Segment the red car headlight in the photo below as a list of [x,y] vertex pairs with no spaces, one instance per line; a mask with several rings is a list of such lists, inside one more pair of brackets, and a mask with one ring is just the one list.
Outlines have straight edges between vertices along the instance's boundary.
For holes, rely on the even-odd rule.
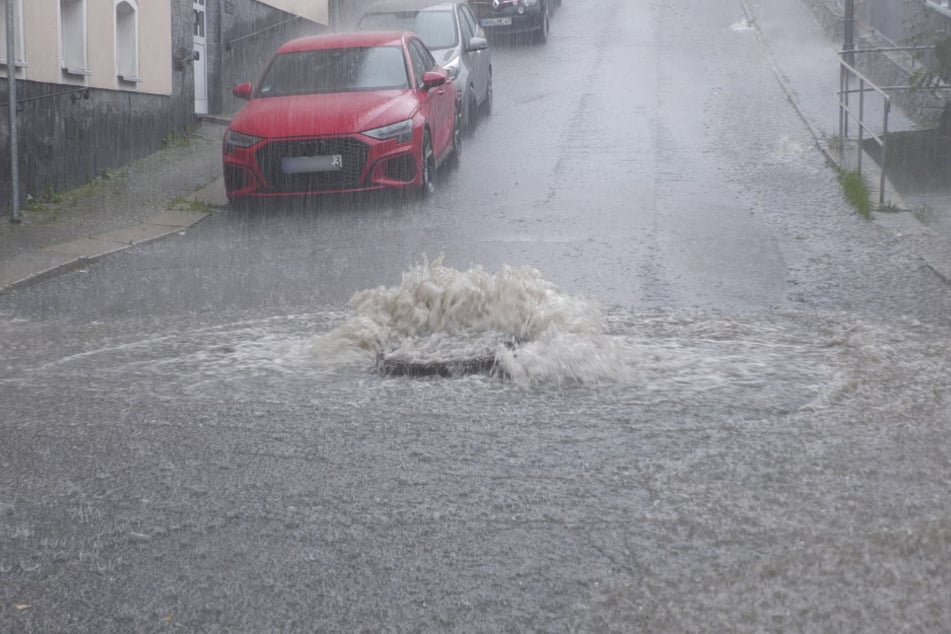
[[396,123],[365,131],[362,133],[374,139],[381,140],[396,139],[397,143],[407,143],[412,139],[413,125],[412,119],[409,119]]
[[224,145],[225,152],[229,153],[237,149],[244,149],[252,146],[262,140],[260,137],[250,135],[237,132],[229,129],[225,134]]

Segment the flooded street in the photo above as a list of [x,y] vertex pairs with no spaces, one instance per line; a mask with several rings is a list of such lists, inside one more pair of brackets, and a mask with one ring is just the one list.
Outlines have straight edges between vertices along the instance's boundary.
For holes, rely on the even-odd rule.
[[[466,142],[462,167],[441,177],[435,196],[423,201],[369,197],[217,213],[186,233],[112,255],[84,269],[0,296],[0,600],[0,631],[74,631],[941,631],[951,622],[951,292],[903,238],[857,216],[771,73],[739,3],[563,1],[545,46],[494,45],[495,107]],[[380,359],[426,364],[488,357],[491,365],[448,377],[386,376]]]

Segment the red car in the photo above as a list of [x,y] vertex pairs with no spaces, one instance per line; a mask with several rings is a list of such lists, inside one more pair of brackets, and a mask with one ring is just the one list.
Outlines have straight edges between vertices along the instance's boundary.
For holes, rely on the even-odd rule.
[[276,52],[255,88],[246,83],[234,87],[233,95],[250,101],[233,119],[223,140],[223,166],[228,200],[237,201],[255,198],[366,191],[384,188],[419,189],[424,195],[432,192],[435,170],[446,160],[458,161],[461,149],[457,89],[419,38],[408,32],[364,32],[305,37],[287,42]]

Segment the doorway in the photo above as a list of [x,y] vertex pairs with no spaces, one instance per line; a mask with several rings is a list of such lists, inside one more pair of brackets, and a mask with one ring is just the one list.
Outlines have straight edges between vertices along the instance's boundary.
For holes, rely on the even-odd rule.
[[195,113],[200,114],[208,114],[208,106],[207,74],[206,55],[206,0],[193,0],[194,18],[193,47],[197,55],[193,63],[195,90]]

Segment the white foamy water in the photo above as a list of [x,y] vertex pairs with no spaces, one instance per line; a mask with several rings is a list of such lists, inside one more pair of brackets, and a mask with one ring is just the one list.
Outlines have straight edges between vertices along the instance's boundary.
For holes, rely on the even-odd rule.
[[737,22],[732,24],[730,27],[731,30],[736,32],[743,31],[749,31],[754,29],[753,23],[747,18],[745,17]]
[[[574,343],[588,345],[603,331],[603,320],[600,309],[594,302],[565,294],[533,268],[507,266],[492,275],[479,267],[461,271],[445,266],[440,260],[423,262],[404,273],[400,285],[391,288],[380,287],[359,292],[349,302],[355,313],[330,333],[316,337],[308,348],[318,362],[326,364],[372,363],[381,352],[397,351],[405,360],[434,360],[445,354],[460,355],[484,354],[487,344],[500,351],[509,349],[500,341],[552,341],[559,337],[561,355],[569,355]],[[517,369],[510,357],[499,357],[508,371]]]
[[[0,385],[54,389],[80,376],[85,389],[113,393],[117,386],[175,399],[182,395],[241,400],[292,398],[302,390],[319,398],[337,395],[441,390],[471,394],[512,386],[518,389],[596,388],[608,401],[643,407],[714,408],[770,414],[839,408],[855,412],[911,412],[939,403],[951,389],[951,341],[946,328],[908,320],[877,324],[846,313],[771,312],[752,315],[718,314],[635,313],[601,309],[595,301],[565,293],[531,267],[506,266],[493,274],[480,268],[456,270],[439,261],[422,263],[405,272],[399,284],[356,292],[347,311],[277,316],[161,330],[150,324],[132,324],[122,332],[107,324],[83,326],[63,349],[53,337],[42,350],[44,324],[3,321],[3,352],[10,366]],[[496,372],[462,381],[386,379],[373,372],[380,354],[409,363],[453,362],[494,357]]]
[[[360,291],[351,300],[352,313],[328,334],[319,335],[304,346],[318,365],[372,365],[382,352],[408,362],[424,363],[494,355],[501,374],[520,386],[613,385],[633,387],[641,401],[721,392],[735,397],[774,402],[782,409],[796,408],[835,398],[890,374],[890,353],[904,329],[882,331],[871,325],[852,322],[846,317],[778,314],[766,319],[745,320],[734,317],[604,314],[595,301],[565,293],[534,268],[507,266],[493,274],[478,267],[461,272],[438,261],[424,262],[404,273],[400,285]],[[866,375],[873,367],[878,376]]]

